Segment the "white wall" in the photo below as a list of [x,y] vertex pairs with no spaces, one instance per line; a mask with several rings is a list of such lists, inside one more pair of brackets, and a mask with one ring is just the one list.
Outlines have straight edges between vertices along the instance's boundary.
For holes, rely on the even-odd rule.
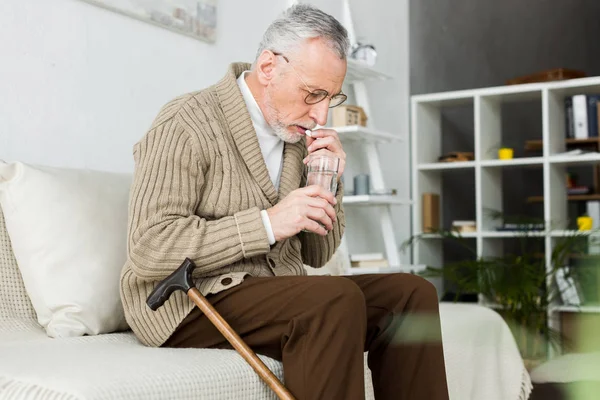
[[79,0],[1,0],[0,6],[0,158],[9,161],[17,160],[48,165],[82,167],[113,171],[132,171],[132,146],[145,132],[162,105],[177,95],[204,88],[220,79],[231,61],[251,61],[265,28],[287,6],[284,0],[218,0],[218,35],[216,44],[210,44],[96,7]]
[[[48,165],[82,167],[113,171],[132,171],[132,146],[144,134],[161,106],[175,96],[206,87],[220,79],[231,61],[251,61],[265,27],[289,4],[290,0],[218,0],[218,36],[216,44],[209,44],[75,0],[0,0],[0,158],[8,161],[17,160]],[[408,106],[409,95],[408,42],[408,0],[384,1],[350,0],[357,34],[375,44],[379,53],[377,68],[395,78],[391,81],[369,84],[372,112],[371,119],[378,128],[397,134],[407,141],[402,144],[381,147],[384,177],[390,187],[397,188],[402,196],[409,197]],[[348,209],[349,227],[349,243],[353,252],[384,251],[375,211]],[[410,235],[410,215],[407,207],[396,207],[393,214],[399,243]],[[368,172],[360,147],[349,150],[349,164],[346,180],[350,184],[353,174]],[[342,19],[342,0],[310,0],[313,4]]]

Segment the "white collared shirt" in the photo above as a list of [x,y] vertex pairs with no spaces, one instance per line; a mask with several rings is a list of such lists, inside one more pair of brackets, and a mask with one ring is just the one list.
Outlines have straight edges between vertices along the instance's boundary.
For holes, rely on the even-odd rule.
[[[245,71],[238,77],[237,82],[242,94],[252,121],[253,126],[256,132],[260,148],[271,180],[276,189],[279,190],[279,183],[281,172],[283,155],[284,143],[275,133],[265,119],[250,89],[246,83],[245,78],[248,71]],[[262,210],[261,215],[271,246],[275,243],[275,239],[267,212]]]

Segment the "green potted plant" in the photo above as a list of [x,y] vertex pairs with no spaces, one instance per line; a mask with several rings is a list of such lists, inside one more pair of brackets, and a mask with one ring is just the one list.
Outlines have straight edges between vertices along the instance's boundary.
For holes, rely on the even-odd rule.
[[[548,323],[548,310],[560,294],[554,282],[557,270],[567,264],[571,255],[581,250],[586,246],[589,233],[577,232],[570,236],[556,239],[551,256],[550,267],[546,269],[546,262],[544,254],[544,239],[540,237],[538,230],[522,229],[516,239],[519,250],[496,256],[477,257],[476,252],[458,232],[445,230],[434,232],[446,240],[450,240],[464,247],[471,253],[471,257],[455,262],[450,262],[441,267],[428,266],[421,275],[425,277],[442,277],[446,281],[455,285],[457,299],[461,294],[472,293],[481,294],[504,318],[513,333],[515,340],[528,367],[532,367],[546,358],[549,345],[556,348],[560,342],[560,335]],[[493,218],[503,218],[505,222],[518,223],[525,227],[538,226],[539,221],[529,218],[506,218],[499,213],[491,213]],[[416,236],[407,241],[402,247],[411,246],[421,236]]]

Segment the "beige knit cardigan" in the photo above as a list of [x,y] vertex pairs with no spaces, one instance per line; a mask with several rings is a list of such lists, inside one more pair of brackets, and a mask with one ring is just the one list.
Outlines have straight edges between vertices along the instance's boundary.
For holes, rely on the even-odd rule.
[[302,160],[307,154],[305,139],[295,144],[285,143],[279,192],[274,186],[269,176],[250,117],[236,80],[243,71],[250,68],[250,64],[236,63],[231,65],[225,77],[212,87],[176,98],[164,106],[146,134],[134,147],[135,170],[130,196],[128,230],[128,258],[121,275],[121,295],[127,321],[138,338],[148,346],[161,346],[195,306],[183,292],[177,292],[157,311],[152,311],[146,304],[146,299],[157,283],[171,273],[188,257],[197,265],[194,275],[196,285],[203,294],[217,293],[241,283],[246,276],[264,277],[306,274],[303,264],[319,268],[330,259],[340,243],[345,224],[342,202],[342,188],[337,189],[337,220],[332,231],[325,237],[305,232],[270,246],[259,211],[272,207],[292,191],[304,185],[306,178]]

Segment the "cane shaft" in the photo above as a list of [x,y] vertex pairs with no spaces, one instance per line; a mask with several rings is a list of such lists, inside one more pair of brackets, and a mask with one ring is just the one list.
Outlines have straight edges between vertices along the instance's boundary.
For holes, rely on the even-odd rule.
[[221,333],[233,347],[248,363],[265,382],[277,395],[281,400],[294,400],[294,397],[272,372],[221,316],[202,294],[194,286],[186,293],[206,316]]

